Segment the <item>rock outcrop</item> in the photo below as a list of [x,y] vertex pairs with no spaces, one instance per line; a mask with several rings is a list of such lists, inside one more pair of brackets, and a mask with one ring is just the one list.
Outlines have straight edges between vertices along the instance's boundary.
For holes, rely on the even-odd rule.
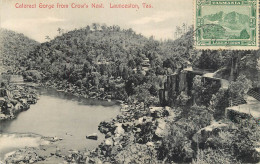
[[16,115],[22,111],[28,110],[30,108],[30,104],[35,104],[37,101],[38,97],[36,92],[35,89],[28,86],[12,85],[14,84],[10,85],[0,88],[0,120],[12,119],[16,117]]
[[87,139],[97,140],[98,139],[98,135],[95,133],[91,134],[86,136]]

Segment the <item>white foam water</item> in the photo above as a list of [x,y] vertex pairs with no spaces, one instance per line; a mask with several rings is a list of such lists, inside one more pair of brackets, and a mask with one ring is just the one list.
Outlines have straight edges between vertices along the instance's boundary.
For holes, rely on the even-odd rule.
[[41,137],[41,136],[34,134],[26,134],[12,133],[10,134],[0,134],[0,161],[14,153],[14,149],[15,150],[27,147],[37,147],[41,145],[44,145],[49,144],[49,141],[43,140]]

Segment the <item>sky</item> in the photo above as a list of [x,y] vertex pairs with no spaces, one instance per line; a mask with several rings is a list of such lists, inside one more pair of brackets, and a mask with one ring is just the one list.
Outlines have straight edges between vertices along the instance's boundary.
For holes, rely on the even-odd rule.
[[[68,31],[85,27],[93,23],[97,23],[109,25],[118,25],[122,28],[126,29],[131,28],[135,31],[147,37],[153,36],[157,39],[174,39],[174,33],[176,26],[180,26],[184,23],[192,26],[193,16],[193,0],[0,0],[0,27],[22,33],[31,38],[39,42],[45,42],[45,36],[52,38],[58,35],[57,29],[60,28]],[[103,3],[106,8],[98,9],[87,8],[79,9],[74,9],[70,8],[66,9],[60,9],[56,8],[57,3],[70,5],[71,3],[80,4],[86,4],[90,5],[93,3]],[[110,3],[113,4],[138,4],[141,9],[113,9],[109,8]],[[24,4],[37,4],[37,9],[32,9],[16,8],[15,3]],[[56,5],[54,9],[40,9],[38,6],[40,3],[47,4],[52,4]],[[142,5],[143,2],[153,5],[153,8],[143,8]]]

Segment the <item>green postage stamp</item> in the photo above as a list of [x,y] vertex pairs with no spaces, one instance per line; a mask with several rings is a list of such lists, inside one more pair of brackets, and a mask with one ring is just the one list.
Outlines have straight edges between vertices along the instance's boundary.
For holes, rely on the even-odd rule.
[[194,35],[195,45],[196,49],[211,49],[242,50],[255,50],[259,48],[259,33],[258,29],[259,11],[259,0],[194,0],[195,15],[194,28],[195,30]]

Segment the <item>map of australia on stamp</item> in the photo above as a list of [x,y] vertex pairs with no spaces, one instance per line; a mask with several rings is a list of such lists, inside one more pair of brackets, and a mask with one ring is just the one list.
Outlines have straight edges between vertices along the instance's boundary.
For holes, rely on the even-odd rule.
[[195,45],[196,49],[216,49],[239,50],[255,50],[259,48],[259,33],[258,28],[259,10],[258,8],[259,4],[259,0],[194,0],[195,14],[194,28],[195,30],[194,35]]

